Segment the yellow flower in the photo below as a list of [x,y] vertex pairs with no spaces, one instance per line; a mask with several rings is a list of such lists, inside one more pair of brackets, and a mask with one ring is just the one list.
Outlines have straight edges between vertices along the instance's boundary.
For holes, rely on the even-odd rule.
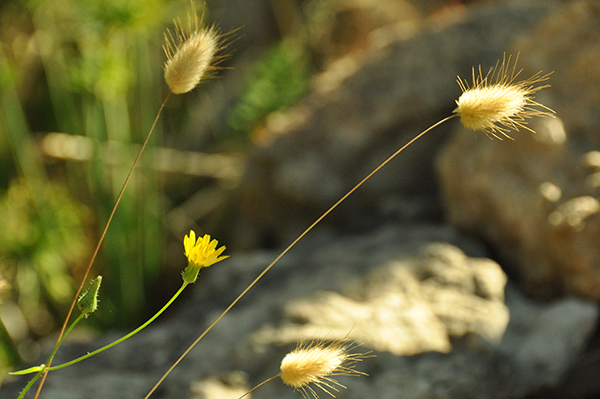
[[497,63],[484,77],[480,66],[478,77],[473,68],[472,85],[458,77],[458,83],[463,93],[456,102],[457,107],[453,112],[460,116],[461,122],[466,128],[473,130],[482,130],[489,136],[501,139],[497,134],[513,139],[507,134],[507,130],[516,130],[523,128],[534,132],[531,128],[527,127],[525,119],[534,116],[553,116],[554,111],[534,100],[534,93],[550,85],[535,85],[549,79],[550,74],[543,75],[539,72],[525,80],[517,82],[515,80],[521,71],[516,71],[517,58],[511,68],[511,56],[504,57],[501,64]]
[[196,239],[196,234],[192,229],[189,234],[184,237],[184,243],[185,255],[190,263],[183,273],[183,277],[186,282],[190,283],[195,281],[201,268],[208,267],[224,259],[228,258],[228,256],[220,256],[226,248],[224,245],[217,249],[218,241],[214,239],[212,241],[210,235],[206,234],[201,238]]

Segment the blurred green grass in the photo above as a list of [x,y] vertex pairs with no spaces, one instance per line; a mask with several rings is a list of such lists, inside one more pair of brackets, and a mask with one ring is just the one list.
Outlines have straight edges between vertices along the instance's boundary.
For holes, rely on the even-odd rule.
[[312,65],[311,57],[305,42],[298,36],[281,41],[270,48],[262,59],[254,65],[243,94],[227,118],[227,127],[230,133],[238,137],[243,136],[263,122],[270,113],[290,106],[296,103],[301,96],[307,91],[310,78],[314,72]]
[[[3,144],[0,159],[4,171],[0,193],[0,216],[5,222],[0,237],[1,266],[12,287],[11,307],[3,313],[2,322],[13,321],[6,329],[14,342],[4,342],[0,361],[6,366],[20,357],[32,358],[33,341],[55,329],[64,317],[100,232],[106,221],[133,159],[122,164],[107,165],[97,152],[86,162],[43,162],[38,147],[40,132],[58,132],[89,137],[94,143],[114,142],[123,144],[140,143],[149,129],[162,99],[161,54],[158,50],[168,2],[161,0],[93,0],[84,2],[73,0],[59,2],[32,0],[5,3],[2,7],[2,26],[3,50],[0,56],[0,126]],[[95,326],[130,327],[144,317],[150,290],[156,286],[161,262],[163,234],[160,185],[154,168],[139,168],[123,198],[92,275],[103,274],[105,278],[102,295],[102,305],[107,311],[98,313]],[[14,320],[20,317],[26,328],[16,332]],[[160,124],[153,134],[153,143],[161,138]],[[153,162],[146,156],[142,163]]]
[[[166,93],[161,68],[164,58],[161,48],[165,26],[170,26],[173,17],[184,18],[190,3],[171,0],[66,0],[59,2],[47,0],[11,0],[0,5],[0,167],[3,172],[0,176],[0,273],[10,284],[10,295],[0,300],[0,369],[37,356],[40,347],[36,342],[60,326],[135,155],[134,147],[143,141]],[[208,180],[236,178],[236,158],[213,158],[198,154],[205,162],[213,162],[221,172],[230,170],[221,163],[235,167],[228,176],[211,176],[212,172],[191,174],[202,178],[178,177],[168,182],[174,201],[165,194],[165,176],[158,170],[160,151],[148,150],[142,158],[116,213],[91,276],[102,274],[101,310],[85,323],[97,328],[129,328],[140,324],[158,305],[157,288],[170,285],[164,279],[166,269],[179,281],[172,268],[185,265],[165,265],[165,253],[166,241],[170,240],[165,214],[177,206],[183,192],[200,199],[193,192],[198,185],[202,191]],[[237,89],[235,105],[221,113],[226,131],[214,133],[213,146],[223,151],[229,145],[238,148],[248,148],[250,131],[260,125],[270,112],[292,105],[306,91],[312,72],[311,57],[303,40],[299,36],[275,44],[243,74],[247,77]],[[84,138],[92,152],[64,160],[49,157],[42,148],[48,136]],[[162,125],[176,131],[189,109],[176,110],[157,125],[149,146],[163,142]],[[207,198],[214,198],[215,187],[207,189]],[[185,107],[187,102],[180,100],[176,104]]]

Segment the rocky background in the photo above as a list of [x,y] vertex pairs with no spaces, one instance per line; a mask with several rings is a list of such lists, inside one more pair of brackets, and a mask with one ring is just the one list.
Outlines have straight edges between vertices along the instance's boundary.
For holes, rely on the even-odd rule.
[[[356,366],[370,376],[338,378],[347,388],[336,395],[341,398],[587,398],[599,394],[600,354],[596,335],[600,288],[600,4],[596,1],[401,1],[319,0],[307,3],[334,22],[314,37],[314,51],[323,55],[323,71],[315,77],[310,93],[292,109],[271,116],[261,132],[261,142],[248,157],[244,179],[234,201],[228,246],[249,249],[206,271],[179,310],[124,344],[81,364],[50,374],[42,398],[142,398],[185,349],[289,242],[390,154],[428,126],[450,114],[460,93],[455,76],[470,77],[472,66],[492,67],[503,54],[520,54],[521,77],[552,70],[551,87],[540,92],[536,100],[554,109],[557,117],[530,121],[537,133],[513,132],[514,140],[490,140],[482,134],[465,131],[454,119],[424,136],[356,192],[281,260],[182,362],[155,393],[154,398],[236,398],[255,385],[278,372],[280,359],[302,338],[350,336],[376,355]],[[56,362],[68,360],[122,336],[119,332],[92,342],[65,345]],[[279,381],[273,381],[251,394],[253,398],[301,397]],[[2,397],[15,397],[25,384],[22,377],[2,386]]]

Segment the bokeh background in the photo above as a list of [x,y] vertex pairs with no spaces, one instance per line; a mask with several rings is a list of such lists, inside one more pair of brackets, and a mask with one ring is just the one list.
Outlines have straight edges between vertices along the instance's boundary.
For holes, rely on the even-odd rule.
[[[5,284],[1,317],[1,367],[37,357],[39,340],[54,332],[63,318],[138,148],[146,135],[167,91],[162,78],[163,34],[176,17],[185,22],[191,5],[185,1],[8,1],[0,3],[2,94],[1,157],[2,169],[0,268]],[[198,6],[206,24],[216,23],[224,34],[237,29],[224,53],[232,54],[219,78],[202,85],[192,96],[172,97],[152,137],[151,144],[124,197],[93,273],[105,276],[102,300],[106,313],[88,324],[94,329],[133,327],[157,309],[179,282],[179,271],[185,264],[180,251],[168,252],[169,241],[179,242],[191,227],[217,235],[227,196],[240,180],[242,155],[252,144],[250,132],[273,110],[293,104],[305,90],[315,65],[305,43],[289,21],[278,21],[272,4],[217,1]],[[299,4],[292,2],[275,6],[295,18],[294,23],[300,25]],[[295,43],[284,47],[279,41],[285,37]]]
[[[373,379],[346,391],[349,397],[378,393],[380,397],[592,397],[599,391],[596,325],[600,295],[600,138],[600,7],[595,0],[211,0],[197,6],[206,24],[216,24],[226,37],[225,59],[217,76],[186,95],[171,96],[117,212],[91,276],[102,274],[101,309],[78,328],[65,352],[76,356],[140,324],[161,307],[179,286],[185,259],[181,242],[190,229],[216,237],[234,257],[221,275],[213,270],[177,302],[168,322],[116,354],[120,374],[131,373],[122,397],[142,393],[179,354],[185,344],[277,254],[344,193],[394,151],[429,125],[450,114],[460,93],[455,76],[470,77],[472,67],[490,68],[506,54],[518,54],[525,78],[541,70],[555,73],[537,99],[557,111],[557,117],[531,121],[537,135],[524,131],[513,134],[516,140],[490,141],[483,134],[463,131],[456,120],[445,124],[410,147],[330,215],[248,301],[240,305],[237,322],[229,320],[163,391],[164,397],[212,398],[260,377],[283,349],[271,349],[317,331],[354,332],[367,347],[383,352],[366,367]],[[162,79],[163,35],[176,17],[184,21],[191,5],[186,1],[162,0],[6,0],[0,3],[0,304],[0,369],[35,363],[51,347],[123,182],[168,90]],[[318,290],[337,290],[382,316],[367,329],[349,319],[359,311],[334,295],[304,300]],[[404,293],[395,302],[419,304],[398,309],[371,303],[364,298],[389,289]],[[372,276],[367,283],[348,282],[397,259],[407,270]],[[107,357],[91,368],[98,378],[114,366]],[[165,350],[142,356],[137,354],[157,345]],[[383,334],[396,316],[401,327]],[[229,366],[248,372],[245,378],[230,373]],[[202,360],[212,356],[219,365],[211,368]],[[215,388],[206,379],[214,374],[220,376]],[[341,323],[330,307],[347,316]],[[6,388],[17,392],[17,382]]]

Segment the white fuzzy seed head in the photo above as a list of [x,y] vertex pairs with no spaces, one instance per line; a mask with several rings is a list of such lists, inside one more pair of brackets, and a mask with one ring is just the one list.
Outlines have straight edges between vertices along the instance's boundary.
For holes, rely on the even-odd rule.
[[188,25],[186,31],[180,22],[175,21],[175,35],[173,36],[169,30],[165,35],[165,43],[163,47],[167,58],[164,68],[164,77],[167,84],[173,93],[178,94],[189,92],[194,88],[214,70],[215,61],[220,57],[214,57],[220,48],[220,35],[215,27],[207,28],[199,24],[197,15],[193,7],[188,19]]
[[554,111],[547,107],[534,101],[534,93],[550,85],[535,86],[536,84],[549,80],[549,74],[544,75],[540,72],[523,81],[514,82],[521,71],[516,71],[517,57],[511,68],[511,56],[505,56],[500,65],[499,61],[484,77],[480,66],[478,77],[473,68],[472,85],[458,77],[458,83],[463,93],[456,102],[458,107],[453,112],[460,116],[461,122],[467,129],[484,131],[488,136],[502,139],[499,135],[512,139],[507,133],[510,130],[526,129],[535,133],[531,128],[527,127],[525,119],[534,116],[553,116]]
[[319,397],[310,384],[315,385],[333,397],[331,390],[338,392],[337,387],[346,388],[330,376],[343,375],[367,375],[353,368],[356,363],[369,356],[370,352],[364,353],[348,353],[358,345],[351,345],[346,339],[334,341],[328,344],[322,341],[313,341],[309,343],[300,343],[296,349],[286,355],[283,359],[280,367],[281,371],[280,376],[284,383],[300,391],[305,399],[309,399],[309,393],[315,398]]

